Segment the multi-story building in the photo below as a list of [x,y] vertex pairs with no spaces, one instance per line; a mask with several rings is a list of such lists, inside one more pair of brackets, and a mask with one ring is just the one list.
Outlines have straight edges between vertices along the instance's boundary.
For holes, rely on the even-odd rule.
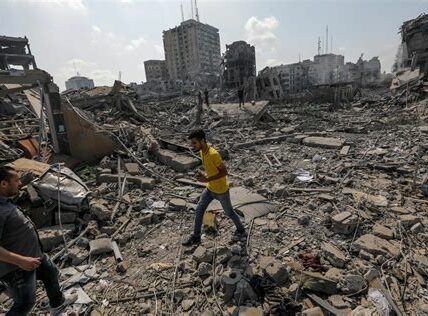
[[349,82],[354,82],[361,86],[377,82],[381,79],[381,65],[380,61],[378,57],[374,57],[368,61],[364,60],[360,57],[357,62],[358,63],[353,63],[349,62],[344,65],[344,69],[343,71],[344,77],[343,79]]
[[74,76],[70,78],[65,82],[66,89],[72,89],[76,90],[83,89],[94,88],[94,82],[93,80],[83,76]]
[[201,76],[219,75],[220,69],[221,58],[219,30],[209,25],[191,19],[183,22],[178,26],[169,30],[163,31],[163,39],[165,55],[168,73],[170,78],[176,80],[191,80]]
[[317,85],[334,83],[342,81],[343,79],[344,55],[328,54],[323,54],[314,56],[314,60],[311,64],[309,70],[309,76],[312,84]]
[[229,45],[226,45],[226,51],[224,57],[224,85],[229,88],[248,87],[253,81],[256,75],[256,62],[255,47],[243,41],[236,41]]
[[360,57],[357,63],[348,63],[344,64],[344,56],[332,54],[314,55],[314,61],[309,60],[305,60],[301,62],[271,67],[267,67],[260,71],[257,80],[258,93],[260,97],[273,98],[283,98],[303,91],[315,86],[350,83],[352,82],[359,86],[363,86],[367,84],[375,83],[381,79],[381,66],[378,57],[374,57],[368,61],[364,60]]
[[168,80],[168,73],[165,60],[146,60],[148,61],[144,61],[144,65],[146,77],[146,82]]

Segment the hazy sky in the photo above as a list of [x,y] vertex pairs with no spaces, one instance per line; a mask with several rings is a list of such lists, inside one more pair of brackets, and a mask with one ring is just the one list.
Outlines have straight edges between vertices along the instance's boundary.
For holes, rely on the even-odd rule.
[[[180,2],[184,5],[185,19],[190,18],[190,0],[107,0],[0,0],[0,35],[27,36],[39,68],[49,71],[57,84],[63,89],[65,80],[75,74],[74,65],[79,73],[94,79],[96,85],[112,85],[120,70],[125,83],[145,81],[143,61],[149,59],[164,59],[162,32],[181,23]],[[330,0],[275,0],[198,0],[200,21],[219,28],[222,52],[227,44],[237,40],[246,40],[255,45],[257,53],[257,71],[266,66],[299,61],[299,53],[302,59],[312,58],[317,52],[318,36],[325,37],[325,25],[329,25],[329,34],[333,36],[333,52],[343,54],[346,61],[355,61],[363,52],[366,59],[379,55],[383,71],[390,71],[400,39],[398,32],[403,21],[413,18],[423,12],[428,12],[428,0]]]

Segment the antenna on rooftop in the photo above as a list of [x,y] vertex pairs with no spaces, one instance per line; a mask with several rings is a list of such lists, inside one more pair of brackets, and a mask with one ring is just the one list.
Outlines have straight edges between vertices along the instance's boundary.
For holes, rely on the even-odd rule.
[[331,34],[331,41],[330,50],[332,54],[333,52],[333,37]]
[[196,19],[199,23],[200,20],[199,17],[199,13],[197,5],[197,0],[194,0],[195,5]]
[[190,0],[191,8],[191,19],[194,19],[194,13],[193,4],[193,0]]
[[183,7],[183,3],[180,4],[181,12],[181,17],[183,23],[184,21],[184,14]]
[[75,62],[73,60],[73,64],[74,70],[77,76],[79,76],[80,75],[76,68]]
[[328,54],[328,24],[326,27],[326,52],[324,53]]
[[319,36],[318,38],[318,55],[322,54],[321,53],[321,40]]
[[122,73],[123,72],[119,71],[118,78],[119,81],[121,81],[121,77]]

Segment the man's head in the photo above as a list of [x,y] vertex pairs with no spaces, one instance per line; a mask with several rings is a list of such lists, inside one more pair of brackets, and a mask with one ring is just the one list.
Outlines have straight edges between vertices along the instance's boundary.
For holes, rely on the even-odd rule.
[[19,189],[21,185],[21,182],[18,174],[14,168],[7,166],[1,166],[0,169],[0,196],[7,197],[11,197],[16,195],[19,193]]
[[206,146],[207,145],[206,141],[206,137],[204,131],[202,130],[196,130],[191,133],[188,138],[191,142],[191,144],[194,150],[197,151],[203,150]]

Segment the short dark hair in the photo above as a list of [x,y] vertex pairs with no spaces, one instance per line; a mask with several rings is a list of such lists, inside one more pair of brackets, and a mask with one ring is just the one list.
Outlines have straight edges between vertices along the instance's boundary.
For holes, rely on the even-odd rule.
[[199,140],[206,140],[206,136],[204,131],[202,130],[196,130],[191,132],[188,138],[189,140],[195,138]]
[[6,180],[6,181],[10,180],[10,179],[12,176],[11,172],[16,172],[15,168],[14,168],[10,166],[0,166],[0,181]]

